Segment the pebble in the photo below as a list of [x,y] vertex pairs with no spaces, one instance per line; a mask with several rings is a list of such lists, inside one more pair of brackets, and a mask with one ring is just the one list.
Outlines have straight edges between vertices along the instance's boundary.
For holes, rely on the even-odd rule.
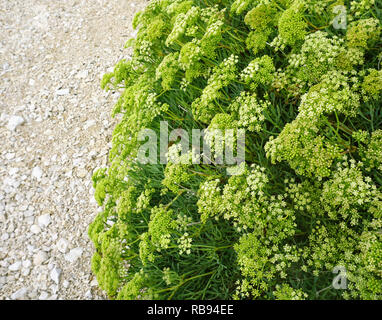
[[87,70],[83,70],[78,73],[77,77],[83,79],[87,78],[89,74],[89,71]]
[[45,228],[46,227],[51,223],[51,219],[50,214],[46,213],[48,214],[44,214],[38,217],[38,224],[41,228]]
[[62,270],[59,268],[53,268],[50,273],[50,278],[57,284],[59,284],[60,278],[60,277]]
[[85,298],[88,299],[92,299],[92,295],[91,290],[88,290],[85,294]]
[[83,252],[83,249],[78,247],[78,248],[71,249],[65,256],[65,260],[72,263],[76,262],[81,256]]
[[88,173],[87,170],[83,169],[79,169],[77,173],[77,175],[79,178],[83,178],[87,176]]
[[69,89],[65,88],[67,89],[60,89],[56,90],[56,95],[61,96],[70,94],[69,93]]
[[33,224],[35,225],[32,225],[30,229],[32,233],[37,234],[41,232],[41,228],[37,225]]
[[37,178],[35,179],[40,180],[43,174],[43,173],[40,167],[37,166],[33,168],[32,171],[32,177]]
[[3,233],[1,237],[0,236],[0,240],[5,241],[9,239],[9,234],[7,233]]
[[21,261],[18,261],[9,266],[9,270],[12,271],[18,271],[20,268],[22,264]]
[[34,256],[33,261],[34,265],[39,265],[43,264],[47,259],[48,261],[49,256],[48,255],[45,251],[40,251]]
[[65,254],[67,252],[68,248],[68,243],[66,239],[61,238],[57,243],[56,246],[59,252],[60,252]]
[[15,131],[17,127],[25,122],[25,120],[20,116],[11,116],[8,121],[7,128],[7,129],[11,131]]
[[30,273],[30,269],[28,268],[24,268],[21,270],[21,274],[24,276],[28,276]]
[[23,267],[25,268],[29,268],[32,264],[30,260],[26,260],[22,262]]
[[49,296],[49,294],[47,292],[43,291],[42,291],[38,299],[41,300],[47,300]]
[[23,300],[25,299],[28,292],[28,289],[24,287],[22,287],[11,295],[11,299],[14,300]]

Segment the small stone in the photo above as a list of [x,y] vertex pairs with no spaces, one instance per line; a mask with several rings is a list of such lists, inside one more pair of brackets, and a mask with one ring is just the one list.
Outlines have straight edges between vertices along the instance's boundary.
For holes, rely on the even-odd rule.
[[49,288],[52,293],[55,294],[57,293],[58,289],[58,285],[51,285]]
[[80,178],[84,178],[86,177],[88,173],[86,169],[79,169],[77,173],[77,176]]
[[12,153],[7,153],[6,155],[6,159],[9,160],[10,160],[14,159],[15,155],[15,153],[11,152]]
[[20,116],[11,116],[8,121],[7,128],[7,129],[11,131],[15,131],[17,127],[25,122],[23,118]]
[[23,267],[25,268],[29,268],[31,265],[31,261],[30,260],[26,260],[22,262]]
[[10,186],[14,188],[18,188],[20,185],[20,181],[16,181],[18,180],[12,178],[6,177],[3,181],[5,185],[6,185]]
[[0,240],[5,241],[9,239],[9,234],[7,233],[3,233],[1,237],[0,236]]
[[70,252],[65,255],[65,260],[72,263],[78,260],[81,256],[83,252],[83,249],[79,247],[72,249]]
[[59,283],[61,272],[62,272],[60,268],[53,268],[50,273],[50,276],[53,281],[57,284]]
[[47,300],[49,296],[47,292],[43,291],[43,293],[42,291],[39,297],[39,300]]
[[93,279],[90,284],[91,287],[97,287],[98,286],[98,282],[97,279]]
[[40,167],[37,166],[33,168],[32,173],[32,177],[37,178],[35,179],[40,180],[43,174],[43,173]]
[[88,70],[84,70],[78,73],[77,77],[82,79],[87,78],[89,73]]
[[60,252],[65,254],[67,252],[68,248],[68,242],[64,239],[63,238],[59,240],[56,245],[58,250],[59,252],[60,250]]
[[9,168],[8,171],[9,175],[12,176],[16,175],[19,170],[19,168]]
[[69,89],[65,88],[67,89],[60,89],[56,90],[56,95],[61,96],[70,94],[69,93]]
[[44,214],[38,217],[38,225],[42,228],[47,227],[51,222],[51,218],[49,213],[45,214]]
[[34,257],[33,259],[33,263],[36,265],[40,265],[46,261],[47,259],[48,261],[48,254],[44,251],[39,251]]
[[92,295],[91,290],[87,290],[89,291],[86,291],[85,296],[86,299],[92,299]]
[[37,234],[41,232],[41,228],[38,226],[34,224],[34,225],[31,226],[30,231],[35,234]]
[[7,229],[8,234],[9,233],[13,233],[13,232],[15,229],[14,224],[12,223],[10,223]]
[[66,280],[64,280],[62,285],[63,285],[64,288],[68,288],[69,284],[70,283]]
[[25,299],[28,291],[27,289],[28,288],[22,287],[11,295],[11,299],[16,300],[21,300]]
[[84,129],[86,130],[95,125],[96,125],[96,121],[93,119],[91,120],[87,120],[84,125]]
[[22,263],[20,262],[22,261],[18,261],[16,262],[11,265],[10,265],[8,269],[11,271],[18,271],[20,268]]
[[28,276],[30,273],[30,269],[28,268],[24,268],[21,270],[21,274],[24,276]]

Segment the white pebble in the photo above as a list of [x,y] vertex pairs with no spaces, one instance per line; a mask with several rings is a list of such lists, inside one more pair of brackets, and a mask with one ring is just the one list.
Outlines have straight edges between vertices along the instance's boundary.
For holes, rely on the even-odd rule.
[[33,259],[33,263],[36,265],[40,265],[46,261],[47,259],[48,261],[48,254],[44,251],[39,251],[34,257]]
[[22,262],[23,267],[25,268],[29,268],[31,265],[31,261],[30,260],[26,260]]
[[28,276],[30,273],[30,269],[28,268],[24,268],[21,270],[21,274],[24,276]]
[[23,287],[22,288],[18,290],[11,295],[11,299],[16,300],[22,300],[26,298],[27,290],[28,292],[27,288]]
[[57,90],[56,91],[56,95],[61,96],[70,94],[69,93],[69,89],[59,89]]
[[44,291],[42,292],[41,293],[39,297],[39,300],[47,300],[49,295],[48,294],[48,293]]
[[16,128],[20,125],[24,123],[24,119],[22,117],[18,116],[11,116],[8,121],[7,128],[7,129],[11,131],[15,131]]
[[38,225],[42,228],[47,227],[51,222],[51,218],[49,213],[45,214],[44,214],[38,217]]
[[78,247],[71,250],[70,251],[70,252],[65,255],[65,260],[72,263],[76,261],[81,257],[83,250],[82,248]]
[[86,299],[92,299],[92,295],[91,290],[87,290],[89,291],[86,291],[85,296]]
[[56,245],[58,250],[59,252],[60,250],[60,252],[65,254],[67,252],[68,248],[68,244],[67,240],[66,240],[62,238],[62,239],[59,240]]
[[53,281],[57,284],[59,283],[61,272],[62,272],[60,268],[53,268],[50,273],[50,276]]
[[86,69],[78,73],[77,77],[80,78],[85,79],[83,78],[87,78],[89,73],[88,70],[86,70]]
[[9,266],[9,270],[12,271],[18,271],[20,269],[21,265],[21,261],[18,261]]
[[41,228],[38,226],[34,224],[34,225],[31,226],[30,231],[35,234],[37,234],[41,232]]
[[33,168],[32,173],[32,177],[37,178],[35,179],[40,180],[43,174],[43,173],[40,167],[37,166]]
[[9,239],[9,234],[7,233],[3,233],[1,237],[0,236],[0,240],[5,241]]

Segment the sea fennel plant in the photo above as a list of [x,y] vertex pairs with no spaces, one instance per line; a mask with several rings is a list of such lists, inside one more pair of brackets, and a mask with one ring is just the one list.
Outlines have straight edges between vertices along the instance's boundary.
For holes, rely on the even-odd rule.
[[[152,0],[144,10],[135,16],[133,26],[138,29],[137,36],[126,44],[132,48],[132,56],[118,62],[113,71],[103,77],[102,88],[122,92],[112,114],[122,114],[114,131],[108,166],[97,170],[93,176],[96,201],[103,208],[89,228],[89,235],[96,248],[91,265],[101,288],[113,299],[382,299],[382,293],[382,43],[381,36],[382,2],[377,0],[340,1],[329,0]],[[165,144],[168,152],[154,155],[157,160],[146,163],[138,161],[140,149],[145,143],[140,134],[145,129],[160,138],[163,124],[191,136],[195,129],[206,129],[206,141],[214,152],[219,148],[209,134],[215,129],[235,133],[245,130],[245,161],[237,166],[216,161],[213,157],[206,163],[206,152],[198,155],[191,141],[189,150],[183,154],[179,139],[157,139],[155,144]],[[332,285],[335,270],[342,270],[340,276],[346,279],[345,287]],[[238,146],[238,140],[223,137],[224,145]],[[338,14],[343,14],[339,25]]]

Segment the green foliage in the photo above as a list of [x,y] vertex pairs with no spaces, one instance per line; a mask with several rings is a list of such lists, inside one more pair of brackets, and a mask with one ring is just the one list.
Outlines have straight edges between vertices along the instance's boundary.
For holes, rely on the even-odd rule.
[[300,11],[300,8],[303,3],[302,1],[295,1],[292,6],[283,12],[279,20],[279,24],[278,25],[280,38],[287,44],[293,46],[297,42],[304,40],[306,33],[305,28],[306,30],[306,24]]
[[272,82],[274,75],[275,68],[272,60],[269,56],[265,55],[260,58],[257,58],[250,62],[246,68],[242,71],[241,76],[241,80],[253,90],[255,90],[259,85],[268,86]]
[[382,92],[382,70],[376,71],[378,70],[372,69],[368,69],[369,74],[363,79],[362,88],[364,90],[366,97],[369,96],[374,97],[372,98],[378,99],[378,95],[379,97],[381,90]]
[[[113,135],[108,167],[95,170],[93,177],[96,201],[102,208],[87,231],[96,248],[91,265],[101,287],[114,299],[382,299],[382,80],[381,1],[367,0],[348,1],[322,0],[153,0],[134,18],[133,26],[138,29],[137,36],[126,44],[134,50],[131,59],[118,62],[113,71],[102,78],[101,87],[106,90],[122,91],[111,115],[121,114]],[[190,134],[193,129],[205,129],[212,151],[219,151],[212,132],[217,128],[223,132],[245,130],[245,161],[238,167],[215,162],[212,156],[210,165],[199,161],[206,155],[197,156],[193,150],[183,153],[177,141],[168,143],[167,164],[142,164],[136,161],[138,149],[144,142],[137,139],[141,129],[150,129],[159,135],[161,121],[167,121],[170,129],[181,128]],[[331,23],[337,14],[333,10],[338,4],[347,7],[347,30],[335,29]],[[348,289],[336,290],[331,286],[336,265],[345,267]],[[224,145],[235,145],[236,141],[224,136]]]
[[274,291],[274,295],[276,300],[304,300],[307,296],[308,295],[301,290],[296,290],[286,284],[284,284],[280,286],[276,286],[276,291]]
[[381,31],[380,22],[376,19],[371,18],[369,19],[364,19],[353,22],[350,26],[346,34],[346,38],[350,47],[360,47],[365,49],[375,44],[379,39]]

